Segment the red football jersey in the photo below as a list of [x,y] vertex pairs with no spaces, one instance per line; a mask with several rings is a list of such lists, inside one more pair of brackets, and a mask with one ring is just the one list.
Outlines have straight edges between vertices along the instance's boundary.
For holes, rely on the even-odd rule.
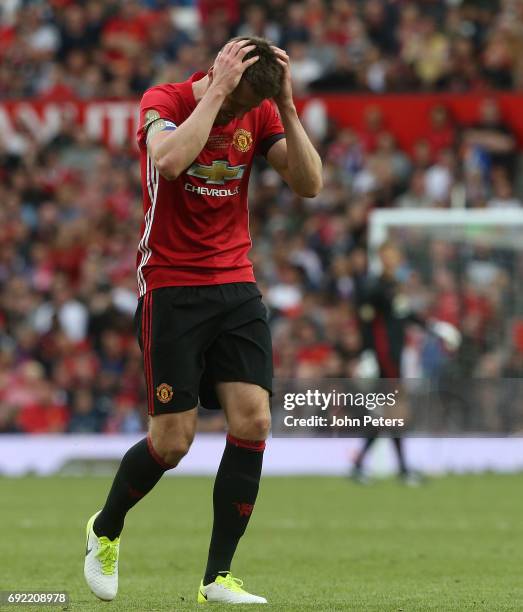
[[248,223],[248,210],[247,197],[249,176],[255,154],[265,154],[273,143],[284,136],[284,130],[273,102],[265,100],[256,108],[226,125],[213,127],[206,145],[191,165],[175,180],[169,181],[160,176],[148,154],[143,126],[152,118],[161,118],[177,126],[187,119],[196,106],[191,83],[202,78],[205,73],[197,73],[185,82],[155,86],[145,92],[140,105],[140,128],[137,135],[140,153],[144,211],[145,216],[137,259],[137,276],[140,297],[152,289],[165,286],[204,285],[254,281],[252,265],[248,257],[251,244]]

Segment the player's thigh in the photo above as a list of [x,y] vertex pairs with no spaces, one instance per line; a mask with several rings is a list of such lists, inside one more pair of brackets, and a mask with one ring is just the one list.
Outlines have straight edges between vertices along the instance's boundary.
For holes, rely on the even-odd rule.
[[272,384],[273,368],[271,335],[267,319],[267,311],[259,295],[241,304],[227,315],[222,324],[220,332],[205,354],[210,377],[216,382],[242,382],[257,385],[272,393]]
[[269,394],[268,390],[256,384],[241,382],[217,382],[216,387],[216,392],[220,403],[224,410],[227,420],[229,433],[237,438],[253,440],[265,440],[269,433],[271,420]]
[[273,372],[271,335],[267,321],[266,310],[259,295],[248,300],[233,310],[224,322],[221,332],[206,354],[210,376],[220,406],[224,409],[228,422],[231,435],[253,439],[263,439],[267,436],[270,424],[269,396],[272,391],[272,376]]
[[212,310],[213,305],[202,299],[197,287],[166,287],[148,292],[140,301],[135,319],[138,336],[143,355],[147,395],[148,414],[152,416],[184,412],[193,409],[198,403],[198,390],[204,366],[204,352],[216,335],[215,314]]

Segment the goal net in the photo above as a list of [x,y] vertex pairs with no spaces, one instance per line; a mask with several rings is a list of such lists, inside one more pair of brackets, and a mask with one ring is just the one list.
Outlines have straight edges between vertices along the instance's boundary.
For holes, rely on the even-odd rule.
[[473,428],[485,431],[523,431],[523,423],[519,422],[523,396],[523,248],[523,209],[485,210],[402,209],[398,210],[378,210],[371,214],[369,232],[369,262],[372,273],[380,273],[379,248],[385,241],[393,241],[404,253],[401,281],[412,308],[421,314],[452,323],[460,330],[463,339],[460,349],[453,355],[445,354],[440,345],[413,329],[408,337],[403,356],[403,376],[407,378],[438,381],[442,403],[440,418],[447,412],[445,430],[452,430],[452,420],[458,430]]

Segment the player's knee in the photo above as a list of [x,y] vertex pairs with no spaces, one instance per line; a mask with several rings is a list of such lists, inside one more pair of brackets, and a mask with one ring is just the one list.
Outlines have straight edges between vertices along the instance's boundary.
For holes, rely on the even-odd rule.
[[193,440],[186,437],[181,437],[179,438],[171,439],[161,438],[155,442],[153,441],[156,451],[165,463],[174,466],[178,465],[181,460],[188,452]]
[[271,423],[270,415],[257,415],[246,421],[244,421],[240,437],[251,440],[265,440],[269,435]]
[[271,420],[270,415],[266,415],[258,417],[254,420],[254,427],[256,436],[253,438],[257,440],[266,439],[269,435],[271,424]]
[[176,466],[183,458],[187,454],[191,444],[186,445],[178,444],[170,447],[165,451],[165,461],[170,465]]
[[187,453],[192,443],[195,434],[196,424],[196,410],[180,413],[156,416],[151,418],[149,425],[149,434],[155,451],[164,462],[172,466],[176,466]]
[[174,433],[169,430],[158,432],[151,431],[151,437],[153,445],[156,452],[164,462],[175,467],[188,452],[192,443],[194,435],[190,431],[183,434],[179,432]]

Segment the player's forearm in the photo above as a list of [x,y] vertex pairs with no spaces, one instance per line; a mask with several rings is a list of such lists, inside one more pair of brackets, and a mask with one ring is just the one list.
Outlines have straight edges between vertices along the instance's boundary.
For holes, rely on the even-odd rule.
[[321,159],[307,135],[299,119],[294,105],[284,108],[280,108],[280,113],[285,132],[287,146],[288,168],[287,166],[288,182],[295,193],[303,197],[313,197],[317,195],[323,186],[322,173],[322,164]]
[[152,153],[153,160],[160,174],[169,180],[174,180],[193,162],[205,146],[217,114],[226,96],[218,90],[211,87],[206,92],[190,116],[155,147]]

